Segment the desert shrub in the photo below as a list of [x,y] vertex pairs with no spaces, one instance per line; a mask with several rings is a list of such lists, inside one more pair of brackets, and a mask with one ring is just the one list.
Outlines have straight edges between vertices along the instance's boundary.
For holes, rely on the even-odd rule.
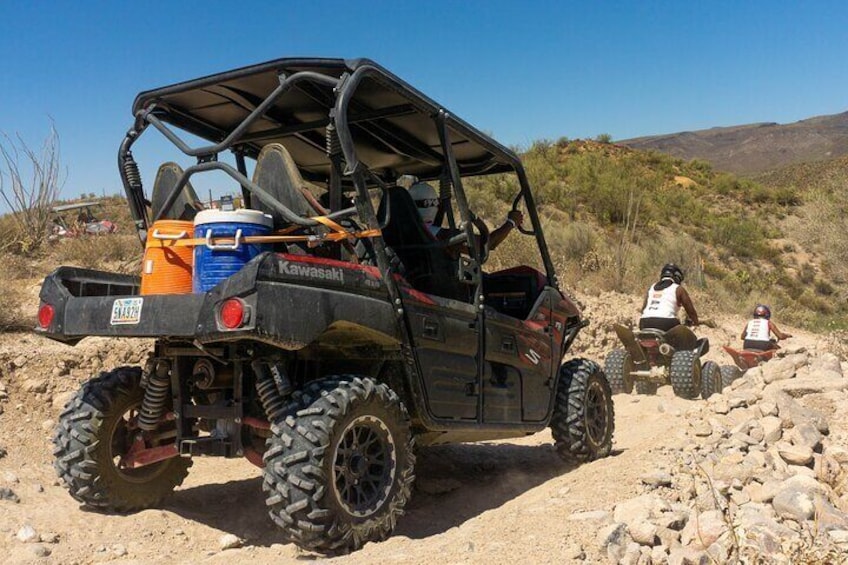
[[5,229],[7,238],[2,245],[9,250],[25,254],[30,254],[39,249],[48,237],[52,224],[52,207],[58,197],[64,178],[60,157],[59,139],[56,129],[52,128],[39,151],[31,148],[20,136],[13,138],[4,134],[0,140],[0,198],[11,210],[6,221],[11,223],[12,229],[7,225]]
[[738,257],[752,257],[763,252],[764,248],[762,234],[759,226],[756,222],[746,218],[736,218],[723,216],[711,218],[710,239],[712,243],[726,247]]
[[818,295],[825,296],[832,296],[836,291],[835,287],[828,282],[822,279],[815,280],[814,287],[815,291]]
[[95,269],[111,267],[115,268],[124,263],[131,263],[139,260],[143,251],[136,236],[128,234],[114,234],[101,236],[86,236],[57,242],[56,257],[59,263],[63,264]]

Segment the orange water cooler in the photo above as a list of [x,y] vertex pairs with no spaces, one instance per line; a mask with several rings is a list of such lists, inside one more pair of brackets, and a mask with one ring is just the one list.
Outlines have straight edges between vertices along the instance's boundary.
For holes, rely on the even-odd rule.
[[185,294],[192,293],[193,246],[179,246],[175,243],[182,239],[191,239],[193,235],[193,221],[159,220],[149,227],[142,265],[141,295],[170,294]]

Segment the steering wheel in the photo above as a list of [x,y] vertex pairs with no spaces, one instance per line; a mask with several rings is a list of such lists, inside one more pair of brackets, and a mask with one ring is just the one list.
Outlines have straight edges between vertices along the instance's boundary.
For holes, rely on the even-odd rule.
[[[489,246],[490,232],[487,226],[483,220],[475,216],[471,220],[472,225],[477,228],[481,253],[480,260],[480,264],[485,263],[489,255]],[[447,240],[446,245],[449,246],[453,246],[462,243],[467,243],[467,234],[463,229],[463,231]]]
[[[514,200],[512,206],[511,211],[518,211],[519,205],[522,198],[522,191],[519,191]],[[516,229],[521,233],[525,235],[535,235],[535,231],[526,229],[522,227],[516,225]]]

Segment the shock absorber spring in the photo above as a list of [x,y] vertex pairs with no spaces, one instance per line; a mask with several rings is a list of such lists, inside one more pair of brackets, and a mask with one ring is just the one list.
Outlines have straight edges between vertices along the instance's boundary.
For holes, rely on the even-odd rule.
[[153,431],[157,428],[162,417],[170,394],[170,367],[168,362],[160,359],[154,364],[154,368],[148,378],[138,418],[138,425],[141,430],[148,431]]
[[124,159],[122,164],[125,177],[129,185],[135,189],[141,188],[142,184],[141,177],[138,166],[131,153],[127,152],[127,157]]
[[325,142],[327,155],[331,157],[340,155],[342,151],[337,131],[333,123],[331,121],[326,128],[326,138]]
[[273,375],[266,364],[259,361],[255,361],[251,363],[256,379],[256,388],[259,400],[270,422],[275,422],[284,414],[286,405],[284,398]]

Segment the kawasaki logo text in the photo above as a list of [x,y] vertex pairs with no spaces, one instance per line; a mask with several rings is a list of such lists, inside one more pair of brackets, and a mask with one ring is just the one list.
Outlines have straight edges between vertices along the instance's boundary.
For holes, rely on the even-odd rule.
[[325,267],[318,267],[285,261],[281,261],[279,265],[280,273],[292,276],[298,276],[324,280],[329,280],[344,283],[344,272],[341,268]]

